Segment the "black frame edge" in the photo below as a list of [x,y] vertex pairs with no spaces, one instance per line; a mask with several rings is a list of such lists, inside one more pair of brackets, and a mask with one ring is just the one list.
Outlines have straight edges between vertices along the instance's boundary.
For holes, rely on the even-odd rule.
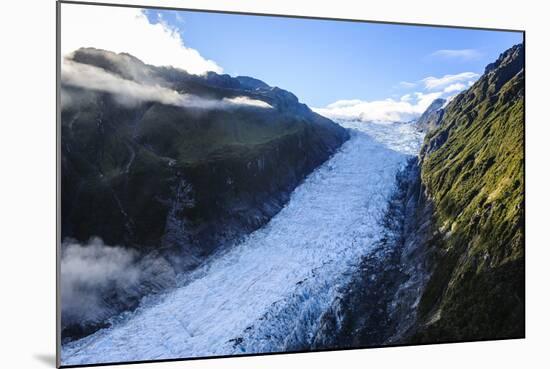
[[350,22],[369,23],[395,25],[443,28],[452,28],[470,30],[492,31],[511,32],[526,32],[522,29],[517,29],[497,28],[474,26],[463,26],[440,24],[421,23],[409,22],[386,21],[367,19],[357,19],[315,16],[295,15],[260,13],[241,11],[216,10],[210,9],[190,8],[146,5],[129,4],[88,1],[68,0],[57,0],[58,3],[83,5],[100,6],[148,9],[183,11],[222,14],[240,15],[261,16],[284,18],[339,21]]
[[55,320],[56,328],[56,350],[55,360],[57,369],[61,366],[61,299],[60,272],[61,244],[61,168],[60,164],[61,158],[61,98],[60,94],[61,90],[60,84],[61,66],[61,2],[57,1],[55,9],[56,13],[56,85],[55,89],[56,111],[56,152],[55,156],[56,164],[56,192],[55,196],[56,206],[56,296],[56,316]]

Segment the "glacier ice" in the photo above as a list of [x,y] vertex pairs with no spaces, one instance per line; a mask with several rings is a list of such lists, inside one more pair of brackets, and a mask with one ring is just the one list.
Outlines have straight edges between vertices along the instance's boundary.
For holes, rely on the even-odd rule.
[[196,357],[293,350],[306,347],[315,333],[321,315],[338,296],[340,287],[345,285],[361,259],[381,237],[383,229],[380,220],[386,208],[387,200],[394,189],[395,175],[410,157],[418,153],[423,135],[409,123],[390,123],[340,122],[352,132],[352,138],[343,145],[335,155],[312,173],[295,189],[288,204],[265,226],[246,237],[243,242],[226,252],[215,256],[182,280],[178,288],[161,296],[145,299],[135,312],[123,314],[115,319],[113,325],[84,338],[63,345],[61,361],[65,365]]

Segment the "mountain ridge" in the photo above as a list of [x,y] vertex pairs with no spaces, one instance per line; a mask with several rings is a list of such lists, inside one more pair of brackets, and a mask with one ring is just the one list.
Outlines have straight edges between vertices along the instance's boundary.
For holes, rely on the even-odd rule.
[[342,295],[322,318],[320,328],[315,336],[314,347],[336,349],[390,345],[454,342],[494,339],[520,338],[525,337],[524,210],[523,100],[524,96],[523,45],[517,45],[504,53],[473,86],[458,95],[442,109],[428,109],[427,115],[438,112],[437,124],[418,127],[427,131],[419,156],[411,160],[407,166],[396,178],[396,191],[390,199],[384,218],[387,234],[368,256],[362,259],[360,267],[350,283],[342,289]]
[[430,201],[434,204],[434,221],[438,230],[428,245],[432,267],[431,276],[419,304],[419,325],[412,342],[452,341],[524,337],[525,333],[524,258],[524,115],[524,46],[519,44],[502,53],[496,61],[487,67],[485,73],[472,87],[458,95],[447,105],[438,127],[427,134],[420,156],[421,177]]
[[[151,66],[130,55],[89,48],[76,50],[64,61],[61,78],[61,184],[62,240],[68,244],[117,246],[137,253],[151,279],[143,278],[130,286],[101,293],[110,295],[97,307],[111,314],[136,307],[141,296],[175,286],[175,273],[194,269],[213,253],[229,247],[247,234],[262,226],[286,204],[293,189],[313,170],[328,159],[350,136],[345,129],[312,111],[291,93],[249,77],[232,77],[211,72],[203,76],[192,75],[176,68]],[[67,319],[70,312],[64,311],[63,323],[77,322],[72,326],[64,326],[62,335],[67,338],[85,335],[104,325],[104,314],[96,314],[88,319]]]

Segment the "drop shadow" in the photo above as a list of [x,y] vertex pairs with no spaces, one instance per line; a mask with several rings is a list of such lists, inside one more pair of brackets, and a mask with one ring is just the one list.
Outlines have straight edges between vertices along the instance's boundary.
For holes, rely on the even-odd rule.
[[38,361],[49,366],[50,367],[56,367],[56,356],[52,354],[34,354],[33,357]]

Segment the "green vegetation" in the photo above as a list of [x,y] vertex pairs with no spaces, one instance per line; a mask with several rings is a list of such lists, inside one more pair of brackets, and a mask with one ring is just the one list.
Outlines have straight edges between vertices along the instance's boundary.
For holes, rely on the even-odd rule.
[[[191,75],[181,70],[150,66],[128,55],[93,49],[79,49],[72,57],[74,62],[100,67],[125,80],[154,80],[154,84],[166,86],[199,99],[220,101],[225,98],[243,97],[268,103],[272,108],[241,106],[228,109],[200,109],[139,100],[122,105],[120,98],[108,92],[62,84],[62,91],[67,101],[62,108],[62,236],[84,241],[98,235],[109,245],[122,245],[146,250],[172,247],[176,254],[192,253],[190,260],[204,256],[218,246],[258,227],[272,217],[284,204],[293,188],[317,166],[326,160],[349,136],[343,128],[313,112],[290,93],[248,77],[233,77],[211,73],[204,76]],[[189,200],[177,199],[181,186],[190,188]]]
[[419,305],[421,325],[412,341],[429,342],[524,337],[524,117],[524,98],[523,45],[518,45],[502,54],[497,62],[487,67],[486,72],[471,88],[454,98],[446,108],[439,127],[427,134],[422,152],[421,177],[428,193],[435,206],[435,220],[439,229],[429,243],[434,269]]

